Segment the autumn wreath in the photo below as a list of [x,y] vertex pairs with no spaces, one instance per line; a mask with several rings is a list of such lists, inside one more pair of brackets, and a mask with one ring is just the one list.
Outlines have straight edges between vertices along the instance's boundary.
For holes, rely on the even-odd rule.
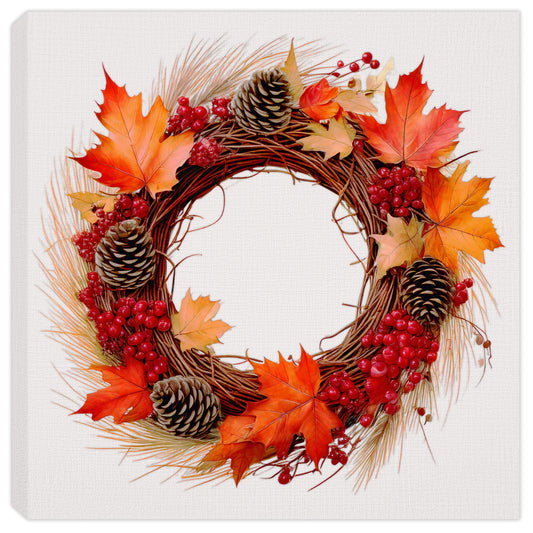
[[[237,483],[245,476],[269,471],[284,485],[302,474],[347,469],[359,487],[377,472],[407,430],[434,416],[436,388],[441,381],[449,391],[458,383],[462,360],[474,341],[485,349],[483,362],[490,357],[490,341],[474,320],[485,322],[488,285],[477,263],[484,263],[484,251],[502,246],[490,218],[472,216],[486,201],[490,179],[463,180],[468,164],[451,154],[456,149],[461,113],[443,106],[423,113],[431,92],[422,80],[422,64],[391,87],[386,81],[392,60],[375,76],[381,64],[368,52],[350,63],[315,60],[325,52],[314,44],[292,47],[280,38],[248,54],[242,45],[226,53],[221,42],[193,44],[155,84],[148,114],[143,114],[141,95],[131,96],[105,72],[106,84],[97,117],[107,133],[96,133],[98,143],[82,155],[70,154],[56,174],[48,200],[52,218],[45,224],[50,264],[42,264],[49,279],[54,334],[66,348],[74,368],[61,373],[77,394],[75,412],[92,415],[89,423],[116,441],[118,448],[148,460],[154,469],[166,468],[201,482],[233,476]],[[364,278],[352,322],[343,329],[340,345],[316,354],[262,361],[235,355],[248,369],[212,349],[229,326],[216,318],[220,303],[203,296],[182,295],[178,310],[168,283],[180,268],[172,262],[188,232],[196,201],[238,174],[275,167],[285,169],[296,179],[310,179],[335,194],[366,240],[369,254],[362,262]],[[377,121],[375,104],[384,92],[386,121]]]

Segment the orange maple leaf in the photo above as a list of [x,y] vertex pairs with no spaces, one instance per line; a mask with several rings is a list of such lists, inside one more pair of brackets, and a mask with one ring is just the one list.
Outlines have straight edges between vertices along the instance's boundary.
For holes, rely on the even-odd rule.
[[88,394],[85,403],[79,410],[71,414],[91,414],[95,422],[106,416],[113,416],[115,423],[130,422],[148,417],[153,412],[153,404],[150,398],[151,391],[148,386],[144,364],[133,357],[126,357],[125,365],[116,367],[101,365],[94,365],[90,368],[101,371],[103,379],[110,385],[93,393]]
[[220,301],[211,301],[208,296],[201,296],[193,301],[189,288],[186,294],[182,301],[179,312],[172,315],[172,322],[174,335],[178,339],[183,350],[187,350],[194,348],[207,352],[209,345],[219,343],[222,335],[232,327],[221,320],[212,320],[220,308]]
[[492,179],[487,179],[475,177],[467,182],[461,181],[469,164],[469,160],[457,166],[451,178],[444,177],[437,169],[429,168],[423,184],[422,197],[426,212],[433,222],[425,232],[423,236],[425,244],[425,253],[439,259],[450,268],[457,272],[458,268],[458,251],[467,253],[484,264],[484,250],[492,250],[503,246],[490,217],[473,217],[473,213],[489,202],[484,196],[489,190]]
[[338,112],[341,106],[336,102],[332,101],[339,93],[338,87],[331,87],[325,78],[306,88],[300,98],[299,104],[302,111],[316,121],[325,120],[334,117]]
[[422,61],[417,69],[407,75],[401,75],[394,90],[387,84],[385,92],[387,119],[383,125],[371,116],[360,116],[359,121],[369,142],[380,154],[381,161],[388,163],[397,163],[401,162],[419,169],[424,169],[429,166],[440,166],[442,153],[452,144],[462,130],[459,126],[459,120],[463,112],[447,109],[445,105],[439,108],[433,108],[427,115],[423,115],[423,110],[432,92],[422,80]]
[[233,477],[237,485],[251,465],[262,460],[265,454],[265,447],[262,443],[246,440],[251,433],[255,420],[255,416],[228,416],[220,427],[221,442],[214,447],[202,460],[207,461],[224,462],[229,459],[232,460],[230,464],[233,472]]
[[168,112],[158,95],[147,116],[143,116],[141,94],[130,97],[127,93],[124,86],[120,87],[114,83],[105,70],[106,86],[103,92],[104,99],[96,116],[109,133],[108,137],[97,133],[100,144],[86,152],[86,156],[73,158],[84,167],[100,173],[99,182],[110,187],[118,187],[120,192],[129,193],[145,187],[154,198],[158,192],[170,190],[177,182],[175,172],[187,159],[194,142],[194,133],[189,130],[160,142],[160,138],[165,129]]
[[[257,457],[269,447],[274,447],[279,458],[287,454],[296,435],[301,435],[305,438],[306,452],[318,468],[319,460],[328,455],[329,444],[333,439],[331,429],[344,427],[341,420],[330,410],[326,404],[316,398],[320,383],[320,373],[318,364],[302,349],[299,364],[287,361],[280,356],[279,363],[267,360],[262,363],[252,363],[260,383],[259,392],[267,398],[258,402],[250,403],[242,415],[229,417],[219,426],[223,438],[221,446],[230,446],[217,449],[216,454],[207,457],[219,457],[236,458],[238,471],[241,477],[240,468],[250,461],[246,467],[257,461]],[[237,448],[231,446],[240,443],[260,443],[263,448],[253,448],[249,446]]]

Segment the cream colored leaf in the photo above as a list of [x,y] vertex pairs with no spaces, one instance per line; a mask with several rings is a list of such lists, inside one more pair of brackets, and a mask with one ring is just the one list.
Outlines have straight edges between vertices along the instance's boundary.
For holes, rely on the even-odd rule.
[[329,129],[318,123],[311,123],[309,126],[313,132],[312,134],[299,140],[303,150],[324,152],[326,160],[338,154],[340,159],[349,155],[352,151],[355,134],[355,130],[346,124],[343,118],[339,120],[332,118],[329,123]]
[[91,223],[96,222],[98,218],[92,207],[101,208],[106,212],[110,212],[113,211],[116,198],[112,196],[89,192],[77,192],[68,195],[72,200],[72,206],[76,209],[80,211],[81,217]]
[[402,218],[398,218],[388,215],[387,220],[387,233],[383,235],[375,234],[370,235],[379,243],[378,255],[376,259],[378,279],[382,278],[390,268],[403,265],[409,265],[421,256],[424,245],[422,234],[424,227],[424,223],[418,222],[413,215],[408,225]]
[[338,96],[334,100],[342,107],[344,111],[356,114],[369,114],[377,112],[377,109],[374,105],[369,97],[354,90],[344,90],[339,92]]
[[298,102],[304,90],[296,60],[293,41],[291,41],[291,47],[287,58],[282,69],[285,73],[289,81],[289,90],[294,102]]
[[377,76],[373,75],[368,75],[366,82],[366,91],[371,91],[374,93],[383,93],[385,90],[385,83],[387,75],[390,73],[394,66],[393,58],[391,58],[382,69],[381,71]]
[[220,307],[219,301],[211,301],[209,297],[200,296],[195,300],[193,300],[189,289],[182,301],[180,311],[172,315],[172,323],[174,335],[180,342],[181,350],[189,350],[193,348],[209,353],[209,345],[220,342],[219,338],[232,327],[220,320],[213,321],[212,319],[217,313]]

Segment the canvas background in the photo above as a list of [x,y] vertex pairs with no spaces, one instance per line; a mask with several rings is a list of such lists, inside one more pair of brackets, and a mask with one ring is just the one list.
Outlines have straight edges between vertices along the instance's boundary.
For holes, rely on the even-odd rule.
[[[21,276],[13,289],[20,292],[29,325],[20,334],[21,347],[27,341],[28,360],[15,362],[15,437],[27,435],[27,444],[14,449],[18,467],[14,481],[19,504],[33,518],[175,518],[179,517],[280,518],[510,518],[518,515],[519,451],[518,256],[519,124],[518,93],[518,15],[498,13],[384,13],[349,13],[345,15],[321,13],[247,13],[243,14],[123,13],[114,15],[97,13],[35,13],[18,22],[15,31],[20,57],[19,100],[26,100],[26,121],[16,131],[14,146],[28,167],[15,180],[15,217],[27,224],[18,224],[13,245],[20,250],[14,268]],[[117,83],[126,83],[130,93],[149,90],[160,60],[169,65],[176,52],[184,48],[192,36],[213,37],[226,32],[232,44],[252,37],[256,45],[283,33],[306,40],[320,37],[356,54],[368,49],[381,59],[395,57],[397,73],[411,71],[425,55],[424,77],[436,91],[431,104],[471,110],[463,119],[462,150],[483,149],[474,156],[469,175],[495,176],[487,212],[492,216],[506,248],[487,255],[486,273],[493,283],[501,314],[492,313],[491,337],[494,344],[494,368],[475,389],[475,377],[451,412],[445,427],[435,422],[427,432],[438,465],[433,465],[421,435],[412,435],[404,449],[401,473],[397,474],[397,463],[385,468],[367,490],[353,497],[349,482],[339,477],[314,492],[306,493],[311,483],[292,484],[287,488],[262,480],[248,480],[236,491],[230,484],[187,491],[174,481],[161,485],[162,476],[155,475],[133,483],[128,482],[143,472],[143,465],[126,461],[119,467],[119,454],[86,449],[101,444],[94,432],[75,423],[53,401],[51,389],[63,387],[52,366],[64,367],[64,354],[40,332],[47,327],[42,315],[47,302],[36,288],[42,281],[32,252],[40,253],[40,211],[53,163],[71,143],[72,131],[86,139],[90,129],[99,127],[93,113],[103,85],[102,61]],[[353,302],[358,292],[358,271],[328,215],[334,201],[327,193],[307,185],[292,186],[287,176],[266,175],[228,187],[226,215],[219,225],[193,236],[186,248],[204,254],[185,263],[175,292],[177,301],[186,288],[224,300],[220,317],[237,327],[225,337],[224,351],[267,355],[295,353],[300,342],[312,353],[321,337],[342,327],[352,315],[342,302]],[[201,205],[206,217],[220,210],[220,196],[216,192]],[[507,59],[495,68],[494,57],[504,54]]]

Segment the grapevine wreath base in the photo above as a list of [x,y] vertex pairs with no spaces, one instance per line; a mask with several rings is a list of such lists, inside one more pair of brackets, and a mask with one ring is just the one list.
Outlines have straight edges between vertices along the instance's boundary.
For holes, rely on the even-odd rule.
[[[326,52],[313,44],[294,47],[280,38],[249,54],[243,45],[227,52],[222,42],[192,44],[169,73],[162,72],[154,88],[148,114],[143,115],[141,95],[131,96],[106,73],[106,84],[97,117],[108,133],[97,135],[98,144],[81,155],[67,157],[55,176],[48,200],[51,217],[45,224],[49,263],[43,261],[52,305],[52,334],[64,345],[74,368],[61,374],[76,393],[74,412],[92,416],[88,422],[124,452],[147,460],[153,470],[163,469],[202,482],[233,477],[236,483],[250,474],[264,474],[286,484],[302,474],[342,471],[354,476],[356,489],[375,475],[408,430],[430,420],[436,413],[435,395],[441,383],[443,393],[457,391],[464,356],[473,351],[471,340],[483,345],[485,358],[490,358],[490,342],[474,319],[485,322],[488,285],[479,267],[486,251],[502,246],[490,219],[471,216],[485,204],[490,180],[479,178],[462,181],[468,164],[452,155],[458,141],[460,113],[443,107],[422,113],[431,92],[422,80],[421,65],[391,88],[385,80],[392,62],[375,75],[381,64],[368,52],[349,64],[312,61]],[[194,203],[227,180],[270,168],[284,169],[297,181],[312,181],[338,196],[333,217],[343,235],[357,231],[367,240],[368,256],[357,262],[365,272],[352,323],[329,338],[342,338],[338,346],[310,356],[302,347],[301,354],[272,361],[216,354],[212,347],[230,326],[215,318],[220,304],[207,297],[193,298],[189,290],[177,309],[169,283],[180,272],[170,255],[176,256],[194,218]],[[384,94],[387,117],[383,124],[375,119],[377,96]],[[346,221],[351,221],[357,229],[348,231]]]

